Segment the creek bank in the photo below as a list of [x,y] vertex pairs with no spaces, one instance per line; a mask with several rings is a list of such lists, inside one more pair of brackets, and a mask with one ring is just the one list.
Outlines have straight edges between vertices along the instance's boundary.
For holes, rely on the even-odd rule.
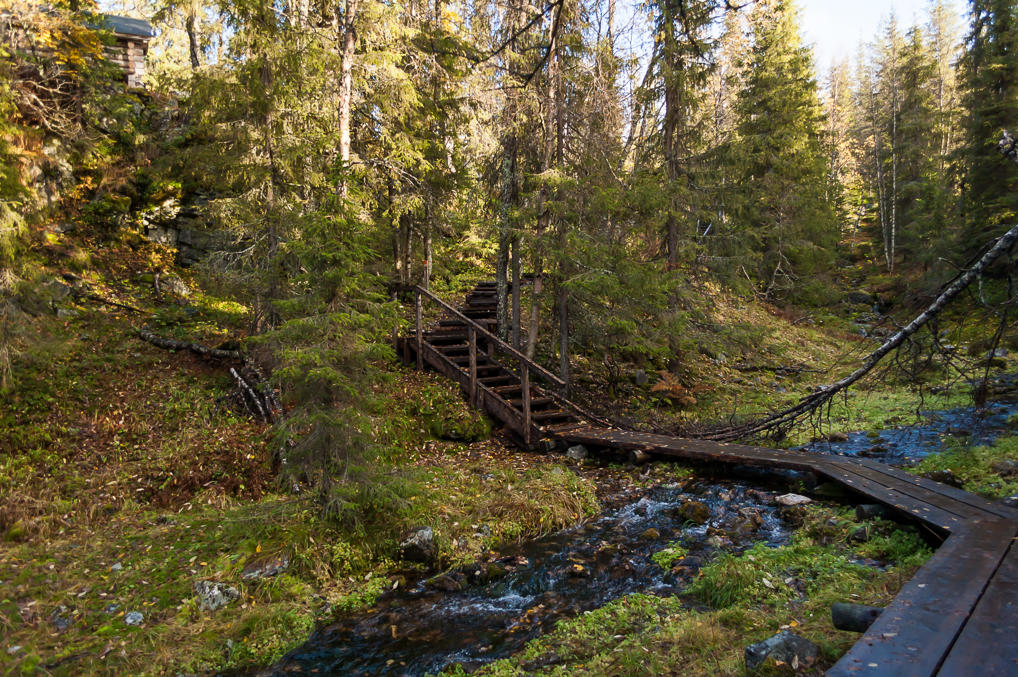
[[[644,593],[665,596],[680,594],[703,566],[721,552],[738,553],[760,542],[775,546],[786,543],[790,534],[775,502],[776,495],[738,482],[687,479],[632,491],[624,504],[567,530],[495,553],[475,562],[386,594],[371,610],[345,618],[315,632],[311,639],[264,674],[285,674],[294,670],[353,675],[399,674],[416,675],[433,673],[456,663],[469,671],[519,650],[527,641],[550,630],[558,620],[571,618],[631,593]],[[702,524],[685,518],[683,506],[695,505],[707,513]],[[677,556],[674,560],[653,557],[668,548]]]

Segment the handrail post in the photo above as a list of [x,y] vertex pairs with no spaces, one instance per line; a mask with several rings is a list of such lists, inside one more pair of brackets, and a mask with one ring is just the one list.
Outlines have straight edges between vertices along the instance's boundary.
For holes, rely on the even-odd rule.
[[417,352],[417,366],[418,370],[423,370],[423,318],[422,295],[419,289],[415,292],[416,310],[416,330]]
[[477,356],[476,331],[474,327],[468,325],[469,361],[469,396],[471,405],[477,407]]
[[521,360],[521,388],[524,424],[523,435],[525,445],[529,447],[531,439],[531,407],[530,384],[529,366],[526,360]]

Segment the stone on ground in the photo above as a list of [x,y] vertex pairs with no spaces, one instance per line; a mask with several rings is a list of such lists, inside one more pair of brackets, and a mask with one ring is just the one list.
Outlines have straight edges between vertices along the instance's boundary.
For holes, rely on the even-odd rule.
[[227,605],[240,597],[240,592],[235,588],[220,582],[208,580],[201,580],[194,583],[194,590],[198,597],[200,606],[203,610],[210,611],[215,611]]
[[790,665],[793,669],[806,668],[812,665],[816,661],[818,654],[818,647],[808,640],[787,631],[783,631],[768,639],[745,648],[745,661],[747,669],[754,670],[760,667],[769,658]]

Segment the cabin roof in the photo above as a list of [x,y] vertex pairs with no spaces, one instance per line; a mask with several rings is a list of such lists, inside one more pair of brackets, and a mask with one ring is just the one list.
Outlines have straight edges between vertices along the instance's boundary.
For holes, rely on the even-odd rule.
[[115,34],[135,36],[142,37],[148,39],[155,35],[154,31],[150,23],[144,20],[121,16],[109,15],[103,15],[105,23],[104,27],[110,30]]

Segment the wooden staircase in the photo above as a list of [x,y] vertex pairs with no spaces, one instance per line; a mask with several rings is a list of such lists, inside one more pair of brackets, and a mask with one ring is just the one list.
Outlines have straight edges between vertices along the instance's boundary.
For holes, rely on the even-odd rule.
[[[518,443],[528,449],[536,449],[542,441],[571,428],[601,421],[564,396],[565,382],[498,338],[496,314],[498,302],[495,281],[480,283],[467,294],[461,309],[454,308],[424,289],[416,288],[416,323],[414,336],[398,339],[398,347],[407,362],[416,362],[419,368],[426,365],[459,383],[472,405],[483,410],[504,425]],[[438,308],[441,316],[426,325],[423,316],[424,301]]]

